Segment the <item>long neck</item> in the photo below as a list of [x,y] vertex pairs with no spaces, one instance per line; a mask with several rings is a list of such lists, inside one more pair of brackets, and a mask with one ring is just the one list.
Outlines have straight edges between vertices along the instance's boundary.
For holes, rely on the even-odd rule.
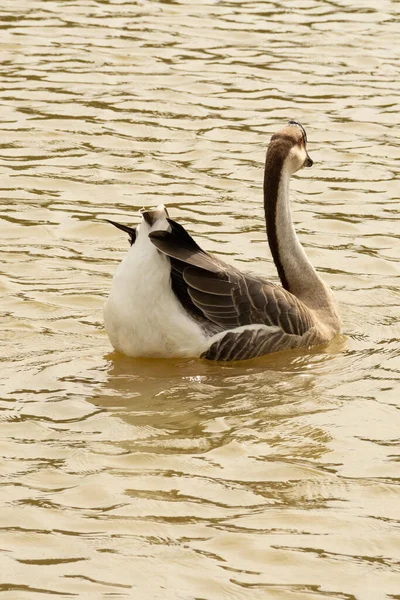
[[264,203],[268,240],[271,252],[283,287],[305,303],[309,307],[313,309],[331,312],[336,312],[332,293],[328,286],[323,282],[308,259],[306,254],[298,239],[293,223],[289,199],[289,185],[290,175],[284,167],[284,160],[280,157],[271,157],[267,155],[264,180]]

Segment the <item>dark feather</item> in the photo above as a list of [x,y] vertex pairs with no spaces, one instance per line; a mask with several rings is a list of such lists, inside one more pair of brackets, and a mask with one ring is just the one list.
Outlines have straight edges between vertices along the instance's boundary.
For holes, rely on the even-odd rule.
[[229,331],[222,337],[211,345],[206,352],[202,354],[201,358],[220,361],[232,361],[245,360],[268,354],[280,350],[286,350],[296,348],[301,344],[301,337],[287,334],[277,329],[274,331],[262,326],[258,329],[246,329],[239,332]]
[[209,294],[201,291],[195,288],[189,287],[188,288],[190,296],[195,303],[200,307],[204,307],[204,310],[210,309],[216,307],[220,309],[227,308],[232,309],[232,300],[230,295],[213,294]]
[[136,231],[136,227],[133,228],[122,224],[117,223],[108,219],[106,219],[106,221],[114,226],[128,234],[130,239],[130,244],[132,245],[135,243],[136,239],[137,232]]
[[218,277],[206,270],[201,270],[198,268],[189,268],[191,267],[185,269],[183,275],[186,282],[190,287],[212,295],[222,295],[220,296],[230,295],[232,290],[232,284],[229,280],[227,274],[221,271],[220,272]]
[[203,251],[181,225],[170,219],[167,219],[171,227],[171,231],[155,231],[150,233],[149,237],[158,250],[171,257],[191,265],[213,272],[220,272],[219,261],[207,253]]
[[[237,350],[235,356],[258,356],[286,347],[297,347],[299,340],[313,325],[314,319],[308,308],[289,292],[263,278],[241,272],[203,251],[183,227],[169,219],[171,231],[156,231],[149,234],[150,239],[158,249],[170,258],[172,286],[176,295],[187,311],[202,322],[206,330],[210,329],[228,330],[241,326],[258,324],[278,328],[275,333],[268,329],[246,330],[246,334],[230,331],[219,341],[206,352],[206,357],[210,359],[213,354],[224,357],[228,355],[227,347],[236,346]],[[215,358],[215,360],[237,360],[237,358]]]

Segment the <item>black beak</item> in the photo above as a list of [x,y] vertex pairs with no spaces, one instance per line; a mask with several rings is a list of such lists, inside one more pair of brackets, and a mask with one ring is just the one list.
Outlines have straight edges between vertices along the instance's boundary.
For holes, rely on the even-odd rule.
[[129,235],[131,243],[132,245],[135,241],[136,237],[136,227],[134,228],[121,224],[115,222],[107,219],[105,220],[117,228],[123,231]]
[[307,156],[304,162],[303,166],[306,167],[311,167],[313,164],[313,160],[309,157],[308,153]]

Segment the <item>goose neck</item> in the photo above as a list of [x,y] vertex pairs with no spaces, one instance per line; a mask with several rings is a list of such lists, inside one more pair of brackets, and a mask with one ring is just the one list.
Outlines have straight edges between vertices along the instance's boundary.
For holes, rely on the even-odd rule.
[[297,236],[293,222],[289,199],[289,183],[291,174],[285,167],[284,160],[278,156],[278,160],[270,160],[267,154],[264,183],[264,202],[267,232],[268,240],[273,259],[275,264],[283,287],[301,300],[311,308],[329,307],[331,292],[318,275],[309,260]]

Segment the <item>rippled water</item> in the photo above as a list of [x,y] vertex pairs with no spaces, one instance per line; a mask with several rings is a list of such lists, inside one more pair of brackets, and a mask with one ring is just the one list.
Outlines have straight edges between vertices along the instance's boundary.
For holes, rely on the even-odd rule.
[[[0,172],[1,358],[0,445],[0,590],[2,599],[59,598],[133,598],[139,600],[383,600],[400,598],[399,337],[399,81],[398,4],[393,1],[310,0],[205,2],[73,0],[16,0],[2,3],[0,10]],[[271,275],[275,273],[265,241],[262,202],[262,167],[269,136],[293,116],[306,125],[314,166],[292,180],[295,223],[309,256],[339,298],[346,339],[338,339],[326,350],[280,355],[224,367],[195,360],[130,360],[112,353],[102,324],[102,308],[113,274],[128,245],[121,233],[104,222],[104,217],[135,224],[139,207],[164,203],[206,248],[245,268]]]

